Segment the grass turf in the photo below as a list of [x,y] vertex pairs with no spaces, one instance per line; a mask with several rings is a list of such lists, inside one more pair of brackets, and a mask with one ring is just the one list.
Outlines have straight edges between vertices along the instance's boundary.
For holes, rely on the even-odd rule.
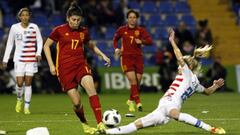
[[[15,105],[16,99],[15,95],[0,95],[0,130],[4,130],[8,131],[8,135],[25,135],[28,129],[38,127],[47,127],[49,130],[51,135],[79,135],[84,134],[80,123],[72,110],[71,102],[67,95],[61,94],[56,95],[33,95],[31,105],[31,115],[25,115],[22,113],[15,113]],[[183,104],[182,111],[190,114],[212,125],[222,127],[225,129],[228,135],[239,135],[240,131],[239,127],[240,123],[240,95],[236,93],[216,93],[210,96],[207,96],[199,94],[194,95]],[[162,93],[143,93],[141,96],[144,112],[134,112],[136,117],[132,118],[126,118],[124,115],[129,112],[126,105],[126,101],[129,96],[128,93],[117,92],[115,93],[111,93],[101,94],[100,97],[103,111],[110,108],[118,109],[122,116],[121,126],[135,120],[135,119],[145,115],[154,110],[158,103],[159,98],[162,96]],[[155,134],[170,135],[189,135],[196,134],[194,135],[211,134],[202,130],[173,120],[165,125],[140,130],[133,134],[146,135]],[[96,126],[95,118],[89,104],[88,98],[86,94],[82,94],[82,100],[87,118],[91,126]],[[207,113],[202,113],[202,111],[207,111]]]

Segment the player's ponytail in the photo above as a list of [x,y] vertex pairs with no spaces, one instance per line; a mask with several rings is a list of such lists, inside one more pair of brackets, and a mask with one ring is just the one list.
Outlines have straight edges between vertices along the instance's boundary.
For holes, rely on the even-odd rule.
[[82,9],[78,6],[77,2],[73,1],[75,2],[72,2],[68,10],[67,11],[66,16],[69,17],[75,15],[79,16],[83,16],[83,13]]
[[203,46],[205,47],[195,49],[194,52],[194,53],[193,57],[196,58],[204,58],[209,56],[210,51],[212,48],[212,46],[208,45]]
[[207,46],[201,48],[197,48],[194,50],[194,54],[193,56],[187,55],[189,56],[184,56],[183,58],[186,64],[190,67],[191,67],[191,69],[195,74],[199,74],[201,71],[201,65],[198,61],[197,58],[201,58],[208,57],[209,55],[209,53],[212,48],[213,47],[209,45],[205,45]]

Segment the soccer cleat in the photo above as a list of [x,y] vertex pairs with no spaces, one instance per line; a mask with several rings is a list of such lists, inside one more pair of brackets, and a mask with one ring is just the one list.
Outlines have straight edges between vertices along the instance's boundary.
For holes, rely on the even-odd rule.
[[139,112],[142,112],[143,111],[142,104],[140,103],[138,103],[137,106]]
[[220,128],[212,127],[211,129],[211,133],[216,134],[226,134],[226,132],[223,128],[219,127]]
[[82,123],[82,128],[83,126],[84,133],[89,134],[95,134],[98,130],[95,128],[91,127],[88,125],[84,123]]
[[129,100],[128,99],[126,103],[129,107],[129,111],[131,112],[135,112],[135,107],[133,101]]
[[24,114],[26,114],[27,115],[32,113],[30,111],[29,108],[24,108]]
[[101,121],[97,126],[97,128],[100,133],[104,133],[106,129],[106,127]]
[[17,100],[16,106],[15,109],[17,113],[20,113],[22,109],[22,101],[21,100]]

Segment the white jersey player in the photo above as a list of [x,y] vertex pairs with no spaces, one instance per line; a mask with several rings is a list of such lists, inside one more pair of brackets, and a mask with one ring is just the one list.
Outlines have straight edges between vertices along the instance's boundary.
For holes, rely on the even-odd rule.
[[212,86],[208,88],[204,88],[199,82],[198,77],[193,73],[198,71],[200,66],[198,62],[196,61],[195,57],[203,57],[211,50],[211,46],[207,46],[203,48],[199,48],[194,51],[194,57],[188,56],[183,56],[179,49],[175,43],[174,39],[175,35],[173,30],[170,28],[170,35],[169,40],[171,43],[175,54],[179,64],[179,73],[167,91],[160,100],[157,108],[152,112],[144,117],[140,118],[134,122],[131,123],[125,126],[117,127],[118,128],[109,129],[104,132],[107,134],[126,134],[134,132],[142,128],[164,124],[166,124],[170,119],[174,119],[180,122],[183,122],[196,127],[201,128],[209,132],[217,134],[225,134],[225,130],[223,128],[219,128],[213,127],[194,117],[189,114],[180,112],[182,103],[187,100],[194,92],[203,92],[209,95],[216,91],[220,87],[224,85],[224,80],[220,78],[220,79],[214,81]]
[[14,68],[16,76],[17,83],[16,87],[17,97],[16,112],[21,112],[22,106],[23,85],[25,84],[25,100],[24,113],[26,114],[30,114],[29,108],[32,92],[31,84],[32,82],[33,75],[38,71],[37,62],[41,60],[41,56],[42,48],[43,43],[40,31],[37,25],[29,22],[31,14],[28,8],[22,8],[18,13],[18,18],[20,22],[12,25],[9,34],[8,38],[5,52],[3,60],[3,67],[6,68],[13,47],[15,44],[14,61]]

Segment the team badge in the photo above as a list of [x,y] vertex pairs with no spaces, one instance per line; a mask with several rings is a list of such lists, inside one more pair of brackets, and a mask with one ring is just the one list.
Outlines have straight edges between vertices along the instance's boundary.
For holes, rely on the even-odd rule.
[[136,30],[135,32],[135,36],[139,36],[140,33],[139,30]]
[[65,33],[66,36],[69,36],[69,33]]
[[80,39],[83,41],[85,37],[84,33],[82,32],[80,32]]
[[18,40],[22,40],[22,34],[16,34],[16,39]]
[[128,34],[125,30],[124,34],[127,35]]

